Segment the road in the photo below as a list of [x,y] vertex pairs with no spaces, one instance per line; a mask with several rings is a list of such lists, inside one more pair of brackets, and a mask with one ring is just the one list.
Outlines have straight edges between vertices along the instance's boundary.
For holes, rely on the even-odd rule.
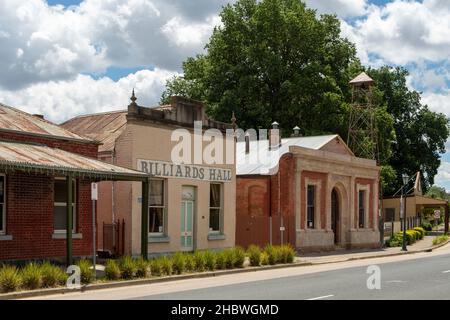
[[[229,300],[239,300],[243,299],[254,300],[284,300],[288,299],[301,300],[315,300],[402,299],[450,299],[450,244],[431,253],[422,253],[411,255],[371,259],[321,265],[262,271],[200,279],[193,279],[164,283],[93,291],[84,293],[78,293],[41,297],[39,299],[85,299],[89,300],[110,299],[121,299],[148,300],[152,299],[171,300]],[[368,290],[367,281],[370,275],[366,272],[370,265],[376,265],[380,268],[381,282],[381,289]]]

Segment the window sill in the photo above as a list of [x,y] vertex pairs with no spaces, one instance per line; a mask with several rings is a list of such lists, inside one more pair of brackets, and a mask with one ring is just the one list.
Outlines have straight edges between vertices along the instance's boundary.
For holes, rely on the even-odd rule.
[[0,241],[12,241],[13,239],[12,235],[0,235]]
[[170,237],[166,236],[148,236],[148,243],[169,243],[170,241]]
[[208,239],[209,241],[226,240],[226,236],[225,234],[215,233],[210,233],[212,234],[208,234]]
[[[52,239],[56,240],[61,239],[66,239],[67,236],[66,233],[53,233],[52,235]],[[72,235],[72,239],[82,239],[83,237],[81,233],[73,233]]]

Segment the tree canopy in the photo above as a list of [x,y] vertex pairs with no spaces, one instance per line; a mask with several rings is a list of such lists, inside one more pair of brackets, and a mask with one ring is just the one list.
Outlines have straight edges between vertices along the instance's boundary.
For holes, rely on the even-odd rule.
[[409,89],[406,84],[406,69],[385,67],[378,69],[365,69],[357,58],[355,46],[341,35],[340,23],[335,15],[318,15],[299,0],[239,0],[234,4],[225,6],[220,14],[222,25],[215,28],[206,48],[206,53],[188,58],[183,64],[184,75],[169,80],[160,102],[167,103],[171,95],[179,95],[202,101],[206,104],[208,114],[218,120],[229,122],[234,110],[240,128],[268,128],[273,121],[279,122],[284,135],[290,135],[293,126],[300,126],[306,135],[336,133],[347,139],[351,95],[350,80],[364,70],[375,80],[374,98],[382,174],[383,188],[387,194],[394,192],[401,182],[399,175],[404,172],[412,174],[419,170],[423,171],[424,189],[431,185],[440,163],[439,153],[444,152],[444,144],[449,135],[448,121],[444,115],[432,112],[420,103],[420,94]]

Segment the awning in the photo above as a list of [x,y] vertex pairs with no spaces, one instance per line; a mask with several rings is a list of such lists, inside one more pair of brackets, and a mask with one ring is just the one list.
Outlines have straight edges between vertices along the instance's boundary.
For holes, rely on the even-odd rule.
[[90,178],[98,180],[111,180],[143,181],[149,178],[147,174],[137,171],[113,165],[91,158],[74,153],[69,152],[56,148],[52,148],[42,145],[0,141],[0,169],[8,171],[11,170],[16,170],[40,174],[58,175],[65,176],[70,174],[74,177],[86,178]]

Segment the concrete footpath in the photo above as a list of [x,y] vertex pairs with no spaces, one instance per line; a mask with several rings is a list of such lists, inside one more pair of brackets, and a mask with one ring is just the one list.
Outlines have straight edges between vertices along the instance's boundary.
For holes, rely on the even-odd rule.
[[407,247],[408,251],[406,252],[401,251],[401,247],[387,248],[366,250],[368,249],[360,250],[343,250],[345,249],[329,252],[324,252],[307,254],[303,254],[299,257],[297,257],[295,262],[302,263],[318,264],[342,262],[347,261],[355,260],[399,255],[430,251],[445,244],[445,243],[435,246],[432,243],[435,236],[426,236],[422,239]]

